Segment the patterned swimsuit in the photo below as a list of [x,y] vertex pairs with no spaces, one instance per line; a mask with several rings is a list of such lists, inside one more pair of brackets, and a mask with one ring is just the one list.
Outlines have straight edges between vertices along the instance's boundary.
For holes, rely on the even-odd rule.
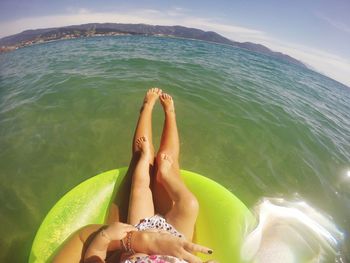
[[[165,231],[180,238],[184,236],[179,232],[160,215],[155,215],[151,217],[143,219],[135,226],[139,231],[143,231],[153,229],[151,230]],[[151,255],[147,256],[140,256],[142,257],[137,256],[131,257],[125,260],[121,261],[121,263],[187,263],[187,261],[181,260],[177,258],[172,256],[156,255]]]
[[137,257],[125,260],[126,261],[121,261],[124,263],[187,263],[187,261],[181,260],[175,257],[171,256],[154,255],[150,255],[150,256]]

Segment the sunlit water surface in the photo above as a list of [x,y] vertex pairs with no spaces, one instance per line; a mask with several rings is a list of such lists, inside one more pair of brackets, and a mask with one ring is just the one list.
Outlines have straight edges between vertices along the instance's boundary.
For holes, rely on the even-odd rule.
[[[213,179],[225,186],[250,207],[264,196],[289,198],[297,194],[316,209],[330,216],[333,223],[345,233],[350,230],[350,138],[350,89],[317,73],[259,54],[227,46],[189,40],[134,36],[105,37],[53,42],[20,49],[13,52],[0,55],[0,183],[0,223],[1,227],[0,262],[25,262],[36,231],[46,213],[63,194],[82,181],[104,171],[127,165],[130,157],[130,143],[143,96],[148,87],[157,86],[172,94],[176,103],[178,123],[181,137],[181,164],[183,168],[197,172]],[[157,147],[164,117],[158,105],[154,113],[154,136]]]

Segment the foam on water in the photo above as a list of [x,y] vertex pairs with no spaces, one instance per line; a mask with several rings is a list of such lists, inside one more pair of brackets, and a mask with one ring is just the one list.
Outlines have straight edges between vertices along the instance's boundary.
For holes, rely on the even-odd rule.
[[342,256],[342,248],[344,240],[344,234],[335,223],[333,218],[328,215],[321,213],[304,201],[290,201],[280,198],[265,198],[254,208],[258,219],[258,224],[246,237],[242,250],[242,258],[247,261],[253,261],[259,263],[267,263],[282,262],[286,263],[309,262],[321,263],[326,262],[345,262],[345,257]]

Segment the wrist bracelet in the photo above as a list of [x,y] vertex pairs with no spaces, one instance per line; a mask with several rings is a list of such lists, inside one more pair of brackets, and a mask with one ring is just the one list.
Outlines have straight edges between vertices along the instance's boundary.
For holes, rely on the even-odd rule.
[[133,232],[131,231],[127,233],[127,245],[126,243],[127,252],[132,255],[133,254],[135,254],[135,252],[132,248],[131,240],[132,238]]
[[127,247],[125,245],[123,238],[120,240],[121,247],[123,251],[127,252]]

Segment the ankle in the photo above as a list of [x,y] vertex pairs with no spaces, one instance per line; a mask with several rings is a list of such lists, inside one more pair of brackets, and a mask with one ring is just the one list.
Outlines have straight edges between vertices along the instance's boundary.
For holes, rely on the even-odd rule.
[[153,110],[154,104],[153,105],[147,102],[145,102],[141,107],[140,112],[146,111],[150,111],[151,112]]
[[144,101],[143,106],[147,106],[146,107],[148,106],[153,107],[155,105],[155,101]]
[[175,116],[175,110],[173,109],[169,109],[164,111],[165,116]]

